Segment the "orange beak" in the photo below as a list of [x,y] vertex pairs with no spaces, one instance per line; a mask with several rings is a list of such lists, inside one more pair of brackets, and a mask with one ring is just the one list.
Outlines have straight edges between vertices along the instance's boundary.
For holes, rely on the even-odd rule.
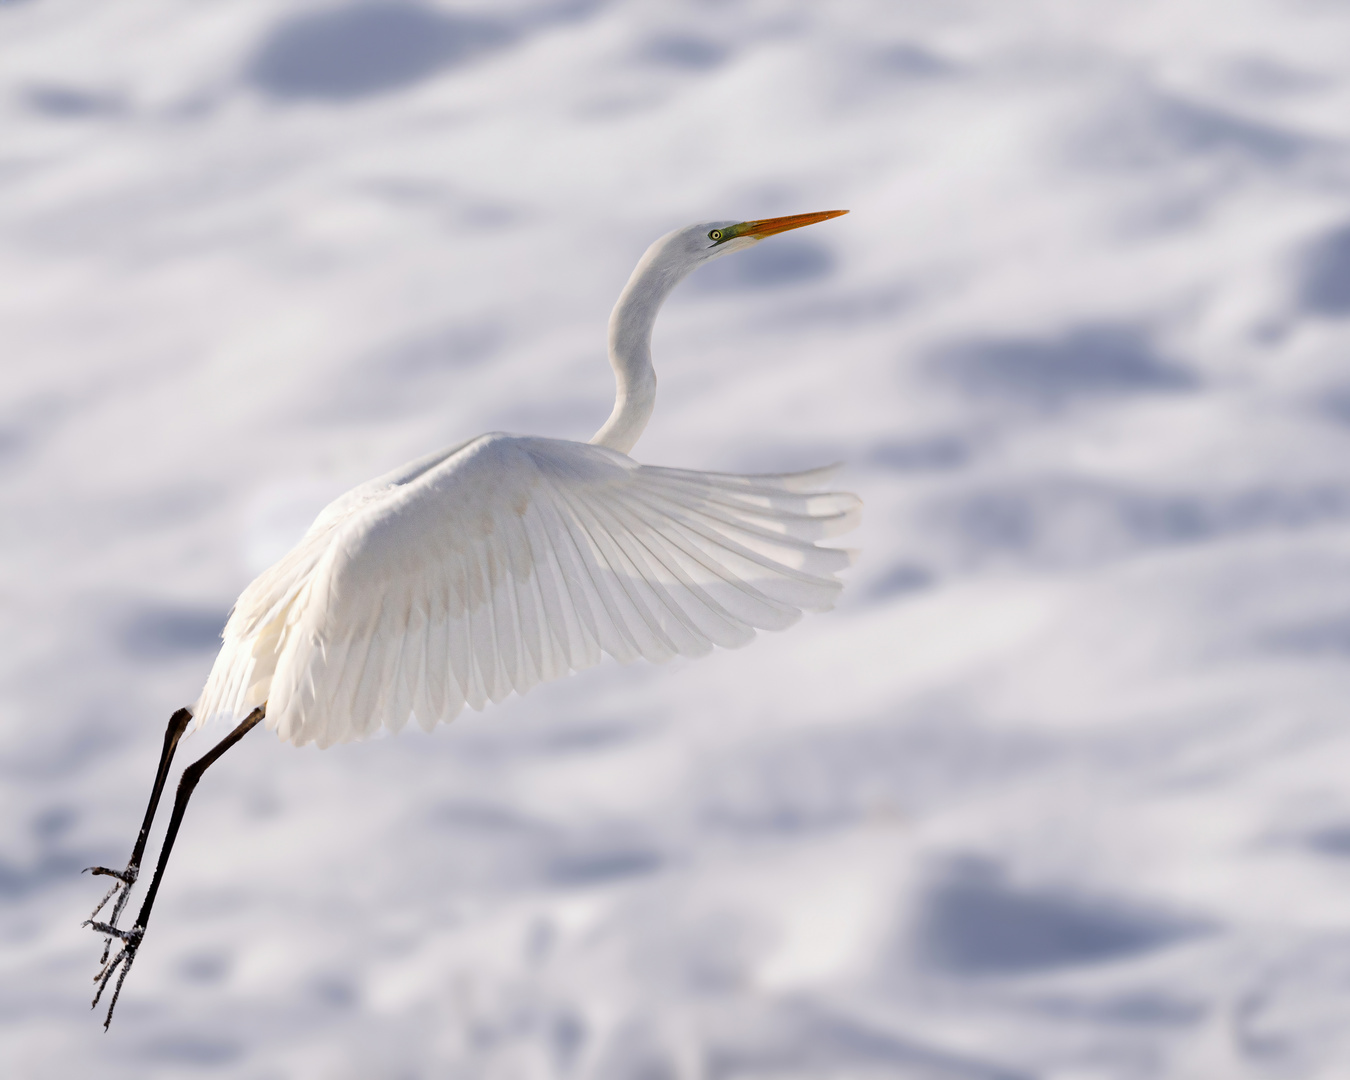
[[746,236],[763,237],[802,227],[848,213],[847,209],[786,216],[760,220],[745,222],[729,230],[735,237]]

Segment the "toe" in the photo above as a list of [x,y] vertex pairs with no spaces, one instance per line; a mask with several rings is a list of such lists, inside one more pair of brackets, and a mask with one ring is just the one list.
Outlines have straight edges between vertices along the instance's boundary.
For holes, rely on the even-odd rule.
[[85,868],[85,872],[87,872],[94,876],[107,876],[112,877],[125,884],[128,883],[128,876],[127,872],[114,870],[110,868],[99,866]]

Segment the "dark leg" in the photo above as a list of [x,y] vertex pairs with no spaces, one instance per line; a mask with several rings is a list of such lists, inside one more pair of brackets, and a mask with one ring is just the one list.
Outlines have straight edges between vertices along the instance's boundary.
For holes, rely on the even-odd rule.
[[[152,791],[141,829],[125,871],[119,872],[102,866],[87,868],[94,876],[109,876],[115,879],[114,884],[91,914],[90,921],[94,919],[116,892],[121,890],[109,921],[115,926],[128,898],[130,889],[137,879],[148,836],[176,748],[192,717],[191,711],[185,708],[176,711],[170,719],[164,738],[164,743]],[[106,961],[108,951],[106,947],[101,963]]]
[[121,939],[123,944],[118,954],[105,964],[97,976],[98,990],[92,1004],[96,1006],[113,975],[121,968],[105,1022],[105,1031],[109,1026],[121,988],[143,936],[166,866],[183,819],[188,801],[205,770],[263,719],[265,715],[265,705],[253,710],[234,730],[203,756],[185,769],[180,780],[171,816],[154,875],[134,925],[130,930],[122,930],[113,925],[91,921],[87,924],[99,932]]

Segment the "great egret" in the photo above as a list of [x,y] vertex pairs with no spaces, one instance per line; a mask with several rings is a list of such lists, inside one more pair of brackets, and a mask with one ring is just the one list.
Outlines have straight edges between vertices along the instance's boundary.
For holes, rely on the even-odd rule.
[[[323,746],[368,736],[382,726],[397,732],[412,715],[428,730],[460,713],[594,664],[607,652],[620,661],[703,655],[714,645],[742,646],[758,628],[784,629],[806,610],[826,610],[842,586],[834,574],[850,562],[849,552],[815,543],[854,527],[861,502],[852,494],[818,492],[830,469],[778,475],[732,475],[643,466],[628,456],[650,417],[657,387],[649,346],[655,314],[676,284],[700,265],[780,233],[846,213],[832,211],[751,221],[701,223],[677,229],[651,244],[624,288],[609,320],[609,356],[618,381],[614,411],[589,443],[492,433],[421,458],[345,493],[322,511],[296,547],[244,589],[224,629],[223,644],[199,700],[170,719],[145,819],[126,869],[90,868],[116,880],[86,923],[106,937],[94,1005],[117,973],[105,1030],[144,933],[188,800],[204,770],[263,719],[285,741]],[[133,926],[118,928],[179,739],[216,717],[239,721],[230,734],[183,772],[154,876]],[[94,920],[116,893],[109,922]]]

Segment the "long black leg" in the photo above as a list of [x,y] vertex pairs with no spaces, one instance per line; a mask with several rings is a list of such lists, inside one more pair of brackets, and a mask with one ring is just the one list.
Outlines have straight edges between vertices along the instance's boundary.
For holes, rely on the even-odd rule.
[[99,932],[120,938],[123,942],[121,950],[102,969],[96,977],[99,987],[92,1004],[96,1006],[114,973],[120,970],[104,1026],[107,1031],[123,983],[142,939],[161,883],[162,877],[183,819],[188,801],[205,771],[265,717],[265,705],[255,709],[229,734],[204,755],[185,769],[179,783],[171,816],[153,877],[133,927],[125,931],[111,925],[91,921],[89,925]]
[[[193,716],[189,709],[183,707],[173,714],[166,729],[162,751],[145,817],[126,869],[120,872],[101,866],[87,868],[94,876],[109,876],[115,879],[114,884],[89,916],[91,922],[119,889],[121,890],[109,921],[115,926],[129,895],[130,889],[137,879],[148,836],[177,746]],[[100,964],[106,962],[108,950],[107,946]]]

